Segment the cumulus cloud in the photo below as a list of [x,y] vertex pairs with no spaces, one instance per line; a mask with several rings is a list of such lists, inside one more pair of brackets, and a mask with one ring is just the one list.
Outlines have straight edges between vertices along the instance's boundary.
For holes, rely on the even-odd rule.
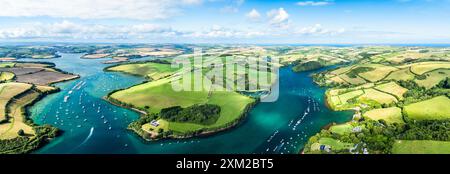
[[248,19],[255,20],[259,20],[261,18],[261,14],[255,9],[252,9],[251,11],[246,14],[246,16]]
[[329,1],[303,1],[297,2],[297,5],[302,6],[324,6],[331,5],[335,2],[331,1],[327,0]]
[[114,18],[135,19],[143,20],[158,19],[164,19],[180,13],[180,8],[184,6],[200,4],[203,0],[122,0],[38,0],[0,0],[0,4],[2,4],[2,9],[0,12],[0,16],[7,17],[21,17],[44,16],[66,18],[97,19],[110,19]]
[[267,15],[270,19],[270,21],[269,21],[271,25],[279,27],[283,27],[283,28],[287,26],[289,21],[289,14],[283,9],[285,8],[281,8],[277,9],[274,9],[268,12]]

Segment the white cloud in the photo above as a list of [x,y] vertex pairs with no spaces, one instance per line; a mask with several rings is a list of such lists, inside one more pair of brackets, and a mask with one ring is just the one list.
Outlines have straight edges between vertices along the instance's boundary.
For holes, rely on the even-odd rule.
[[155,19],[164,19],[180,13],[180,8],[189,5],[194,5],[202,3],[202,0],[122,0],[0,0],[0,4],[2,4],[2,10],[0,10],[0,16],[7,17],[25,17],[44,16],[66,18],[97,19],[109,19],[113,18],[136,19],[144,20]]
[[268,12],[267,15],[270,19],[270,21],[269,21],[271,25],[279,27],[287,27],[287,25],[289,21],[289,14],[283,9],[285,8],[280,8],[278,9],[274,9]]
[[238,30],[222,27],[223,26],[214,25],[208,30],[203,31],[199,31],[188,33],[188,32],[182,35],[183,37],[196,38],[251,38],[265,35],[265,33],[260,31],[248,30]]
[[[240,9],[241,5],[245,3],[245,0],[231,0],[233,1],[229,1],[227,5],[220,9],[221,12],[224,13],[235,13],[239,12],[239,7]],[[216,0],[211,0],[214,1]]]
[[333,3],[333,1],[301,1],[296,3],[298,4],[296,5],[303,6],[323,6],[332,5]]
[[252,20],[257,20],[261,18],[261,14],[255,9],[252,9],[248,14],[247,12],[246,17]]
[[181,33],[170,28],[164,27],[152,24],[141,24],[126,26],[94,25],[85,25],[73,23],[69,21],[63,21],[61,22],[48,24],[36,23],[25,25],[20,27],[0,29],[0,39],[23,39],[40,38],[63,39],[117,39],[140,38],[151,36],[167,36]]
[[342,33],[344,33],[346,30],[342,28],[342,29],[335,30],[327,29],[323,28],[321,24],[318,24],[308,27],[301,28],[294,32],[297,34],[304,35],[313,35],[317,36],[326,35],[334,35]]

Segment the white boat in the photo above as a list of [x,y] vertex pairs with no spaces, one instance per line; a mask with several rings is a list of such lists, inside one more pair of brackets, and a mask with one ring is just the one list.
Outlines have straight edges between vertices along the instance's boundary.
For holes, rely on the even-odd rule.
[[65,104],[68,100],[70,96],[65,96],[64,99]]

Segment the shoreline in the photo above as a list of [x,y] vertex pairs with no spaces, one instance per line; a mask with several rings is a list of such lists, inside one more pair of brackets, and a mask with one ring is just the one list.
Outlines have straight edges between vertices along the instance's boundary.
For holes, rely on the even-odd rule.
[[[30,118],[30,108],[34,106],[38,102],[42,100],[49,95],[57,93],[61,91],[61,89],[57,87],[51,86],[53,84],[79,79],[81,76],[61,70],[61,69],[56,68],[55,64],[50,62],[22,61],[18,61],[21,63],[36,63],[45,64],[56,71],[64,74],[73,75],[73,78],[67,78],[47,84],[41,86],[50,86],[56,89],[44,92],[39,92],[39,96],[32,101],[32,102],[27,104],[22,107],[24,120],[23,123],[33,128],[34,129],[44,127],[48,127],[54,129],[56,132],[55,137],[51,137],[47,134],[41,135],[38,138],[36,135],[30,138],[29,139],[26,145],[21,148],[25,151],[17,151],[23,153],[30,153],[37,150],[41,148],[47,144],[53,139],[59,136],[63,132],[59,128],[48,124],[44,124],[40,125],[35,123],[34,119]],[[41,84],[32,84],[31,82],[32,88],[29,90],[39,90],[35,87]],[[27,91],[14,97],[20,97],[23,95],[27,95]],[[5,151],[6,153],[11,152],[18,149],[11,149],[13,150]],[[31,149],[27,149],[26,147],[35,145]],[[14,139],[23,137],[19,136]],[[33,144],[38,140],[37,144]],[[43,142],[41,138],[43,138]]]
[[[145,130],[139,131],[141,130],[136,130],[128,125],[127,129],[131,131],[137,135],[143,140],[148,141],[146,142],[151,142],[168,139],[187,139],[197,137],[204,137],[211,136],[216,134],[233,128],[237,126],[245,120],[250,112],[259,102],[259,100],[255,100],[254,102],[248,104],[245,108],[243,112],[238,118],[231,122],[226,124],[226,126],[216,128],[212,130],[209,130],[210,128],[201,129],[195,132],[199,132],[197,133],[196,133],[188,135],[176,135],[172,134],[164,137],[154,138],[146,138],[146,137],[142,132]],[[108,96],[104,96],[103,99],[112,104],[116,106],[132,110],[140,114],[140,118],[141,117],[145,115],[148,115],[148,113],[139,109],[132,107],[123,105],[115,102],[109,98]],[[134,120],[130,125],[135,122]]]

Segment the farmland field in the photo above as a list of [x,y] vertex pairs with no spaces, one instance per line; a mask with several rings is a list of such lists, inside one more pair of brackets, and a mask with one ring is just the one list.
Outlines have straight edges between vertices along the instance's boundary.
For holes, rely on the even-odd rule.
[[394,144],[392,149],[392,153],[395,154],[450,154],[450,142],[441,141],[419,140],[397,140]]
[[428,89],[433,87],[446,78],[450,77],[450,69],[438,69],[440,70],[435,70],[431,72],[426,73],[423,75],[427,77],[426,78],[422,80],[418,79],[415,79],[415,82],[420,86],[424,87]]
[[157,80],[166,76],[173,74],[177,69],[171,67],[171,64],[164,64],[149,62],[145,63],[137,63],[127,64],[116,66],[114,66],[106,69],[109,71],[115,71],[127,73],[137,75],[143,76],[147,76],[154,80]]
[[357,76],[354,78],[352,78],[345,74],[343,74],[339,75],[340,78],[349,83],[354,85],[358,85],[360,84],[367,83],[365,82],[367,81],[362,78],[358,76]]
[[25,115],[24,110],[23,110],[25,106],[37,99],[40,94],[36,91],[30,90],[27,94],[17,99],[14,99],[12,103],[9,105],[10,111],[10,119],[11,121],[7,123],[0,124],[0,139],[10,139],[15,138],[18,136],[18,132],[19,130],[23,130],[26,136],[27,135],[33,135],[34,131],[31,126],[25,124],[25,120],[24,119]]
[[15,76],[13,73],[9,72],[0,72],[0,81],[5,81],[12,80]]
[[361,76],[361,77],[371,82],[376,82],[383,79],[384,78],[391,72],[396,70],[398,69],[390,66],[379,65],[377,64],[369,64],[371,65],[367,65],[367,67],[375,68],[374,70],[358,74]]
[[389,104],[395,102],[397,102],[397,100],[394,96],[387,94],[383,92],[378,91],[374,89],[364,89],[364,95],[360,96],[359,99],[360,100],[368,101],[367,100],[379,102],[377,103],[381,104]]
[[32,85],[28,84],[20,83],[4,83],[0,84],[0,121],[4,121],[2,120],[6,119],[6,108],[8,103],[11,99],[17,95],[22,93],[30,89],[31,89]]
[[[219,105],[221,109],[220,117],[215,124],[206,126],[190,123],[185,123],[169,122],[169,129],[181,133],[185,133],[185,132],[198,130],[202,128],[210,128],[222,126],[239,118],[248,104],[249,104],[255,101],[250,98],[234,92],[221,92],[219,91],[210,93],[207,91],[200,91],[196,92],[192,91],[179,91],[181,92],[174,91],[168,79],[160,79],[162,80],[155,81],[140,85],[121,91],[111,94],[110,97],[125,103],[131,104],[140,108],[150,107],[145,111],[152,113],[158,113],[161,109],[175,106],[188,107],[197,104],[206,104],[204,103]],[[127,97],[132,95],[136,97]]]
[[411,72],[409,68],[403,68],[405,69],[398,70],[393,72],[386,77],[386,80],[398,80],[396,81],[403,80],[410,80],[414,79],[415,75],[412,73]]
[[404,111],[407,115],[408,118],[416,120],[437,120],[450,119],[450,100],[448,97],[444,96],[440,96],[431,99],[416,103],[408,105],[404,107]]
[[381,91],[391,94],[395,96],[399,99],[402,100],[403,98],[403,94],[407,92],[409,90],[402,87],[401,86],[394,82],[388,82],[390,83],[380,84],[382,85],[377,85],[375,88]]
[[384,120],[388,123],[404,123],[402,116],[401,109],[397,107],[390,107],[392,108],[387,108],[375,109],[368,111],[365,114],[364,112],[364,116],[374,120]]
[[427,72],[429,72],[438,69],[450,69],[450,63],[446,62],[424,62],[422,63],[418,63],[411,66],[411,71],[416,74],[421,75]]

